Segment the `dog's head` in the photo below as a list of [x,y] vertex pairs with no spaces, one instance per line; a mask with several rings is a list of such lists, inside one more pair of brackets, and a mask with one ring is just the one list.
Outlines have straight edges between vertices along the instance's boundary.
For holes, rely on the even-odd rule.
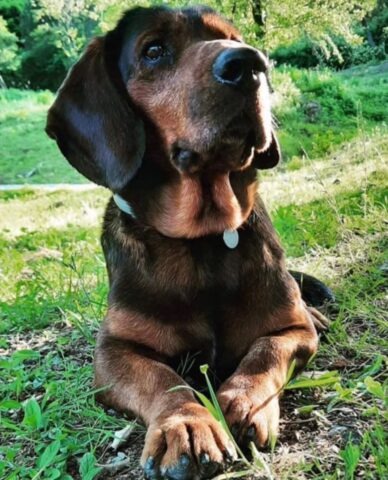
[[[234,27],[211,10],[203,7],[175,10],[159,7],[149,9],[137,8],[126,13],[115,29],[103,37],[93,40],[82,57],[70,72],[60,89],[56,100],[49,112],[46,132],[56,140],[63,154],[75,168],[92,181],[110,188],[114,192],[123,192],[145,169],[150,177],[153,167],[160,178],[175,178],[175,185],[183,179],[190,186],[200,177],[215,178],[218,191],[222,188],[219,175],[228,175],[254,167],[261,169],[273,167],[279,160],[279,148],[272,129],[267,78],[268,61],[262,53],[244,43],[239,33]],[[182,236],[197,236],[196,232]],[[167,228],[166,232],[178,237]],[[226,222],[227,228],[234,222]],[[208,230],[218,231],[221,227]]]

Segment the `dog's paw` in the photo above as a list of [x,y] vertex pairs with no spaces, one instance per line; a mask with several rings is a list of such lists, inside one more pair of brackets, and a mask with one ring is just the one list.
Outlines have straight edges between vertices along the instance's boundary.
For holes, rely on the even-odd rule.
[[272,436],[277,436],[279,424],[279,419],[280,413],[278,396],[276,391],[271,392],[266,389],[261,390],[259,394],[249,389],[243,389],[225,385],[219,393],[218,398],[220,405],[233,435],[237,442],[243,447],[247,447],[253,441],[258,448],[264,448],[270,440]]
[[147,433],[141,461],[146,479],[162,479],[187,480],[211,477],[224,466],[226,462],[233,460],[236,454],[233,446],[226,433],[219,424],[204,407],[193,403],[181,410],[160,418],[154,423],[150,425]]

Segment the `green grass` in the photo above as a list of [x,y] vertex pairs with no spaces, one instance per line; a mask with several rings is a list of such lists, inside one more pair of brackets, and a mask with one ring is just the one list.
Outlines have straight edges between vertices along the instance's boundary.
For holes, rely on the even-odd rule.
[[387,189],[383,178],[376,179],[377,184],[369,184],[365,190],[340,194],[331,199],[333,203],[317,200],[298,207],[292,204],[278,208],[273,218],[275,226],[281,237],[285,239],[283,243],[289,255],[299,257],[317,247],[331,248],[337,245],[347,231],[358,232],[365,234],[370,234],[384,231],[385,227],[383,222],[376,225],[374,217],[365,215],[365,210],[376,209],[383,209],[387,201]]
[[[333,322],[306,374],[315,377],[338,371],[341,379],[334,384],[318,387],[301,388],[307,382],[291,384],[282,401],[282,419],[280,436],[270,452],[262,452],[255,457],[256,466],[241,478],[262,478],[330,480],[344,478],[382,479],[388,476],[386,431],[387,413],[387,318],[386,277],[388,268],[386,231],[388,136],[383,128],[373,132],[359,131],[359,137],[324,160],[316,162],[306,159],[293,171],[283,172],[284,168],[265,174],[261,190],[286,249],[289,266],[315,275],[325,280],[335,291],[338,301],[337,312],[329,312]],[[107,191],[97,188],[83,192],[26,190],[0,193],[0,274],[2,285],[0,296],[0,479],[92,479],[100,471],[103,478],[141,479],[138,461],[145,432],[138,426],[118,452],[108,448],[116,432],[129,422],[111,411],[106,411],[94,402],[92,359],[96,332],[106,307],[107,279],[98,237]],[[113,462],[123,462],[124,469],[115,474]],[[235,473],[248,468],[242,463],[232,469]]]
[[10,89],[8,90],[0,90],[0,184],[49,183],[83,183],[87,181],[66,163],[55,144],[44,132],[47,110],[54,98],[53,94],[47,91],[37,92]]
[[[279,126],[279,136],[286,161],[292,161],[294,167],[300,164],[300,158],[307,156],[316,159],[332,152],[340,145],[345,143],[358,136],[361,123],[363,129],[368,132],[379,126],[388,124],[388,112],[386,106],[388,102],[388,82],[386,72],[377,68],[373,70],[359,67],[356,74],[348,73],[337,74],[328,70],[318,71],[283,68],[273,73],[275,86],[274,105],[275,117]],[[311,112],[311,105],[317,109],[315,114]]]

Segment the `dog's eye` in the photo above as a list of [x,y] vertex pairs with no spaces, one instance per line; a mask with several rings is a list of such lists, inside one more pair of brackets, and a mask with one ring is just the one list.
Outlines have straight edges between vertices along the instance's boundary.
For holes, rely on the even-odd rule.
[[158,42],[154,42],[148,45],[147,45],[143,51],[143,56],[147,61],[151,62],[155,62],[159,60],[163,57],[167,55],[167,50],[164,45]]

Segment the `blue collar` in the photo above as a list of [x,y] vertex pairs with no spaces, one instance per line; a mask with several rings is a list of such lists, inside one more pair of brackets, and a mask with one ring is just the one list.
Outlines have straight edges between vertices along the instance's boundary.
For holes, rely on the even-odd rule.
[[118,194],[113,194],[113,199],[119,209],[123,212],[135,219],[136,217],[131,206],[130,205],[125,199]]

